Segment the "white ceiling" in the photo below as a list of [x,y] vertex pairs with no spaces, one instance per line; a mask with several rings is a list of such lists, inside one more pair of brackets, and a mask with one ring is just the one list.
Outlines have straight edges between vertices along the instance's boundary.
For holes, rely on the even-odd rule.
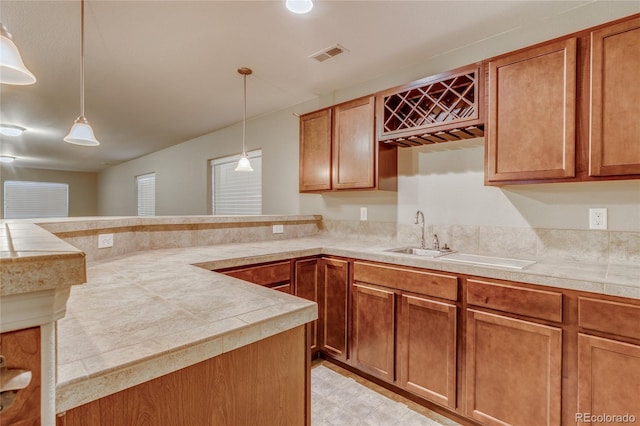
[[[139,1],[87,0],[85,14],[85,113],[101,143],[100,147],[79,147],[62,141],[80,111],[80,1],[47,1],[1,0],[0,20],[7,26],[21,52],[24,62],[39,81],[31,86],[0,86],[0,122],[24,126],[29,130],[18,138],[0,137],[0,154],[19,156],[15,166],[83,171],[94,171],[153,152],[240,121],[242,117],[242,78],[235,70],[242,65],[253,68],[254,74],[248,77],[248,117],[272,112],[397,71],[449,50],[588,5],[594,1],[360,1],[317,0],[312,13],[300,17],[285,10],[282,0],[244,1]],[[308,56],[337,42],[350,51],[322,64],[312,60]]]

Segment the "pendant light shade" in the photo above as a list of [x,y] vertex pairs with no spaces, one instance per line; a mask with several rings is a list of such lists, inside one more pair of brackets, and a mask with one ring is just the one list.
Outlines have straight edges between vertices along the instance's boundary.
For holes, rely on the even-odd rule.
[[35,76],[27,69],[23,62],[20,54],[15,44],[11,35],[4,24],[0,23],[0,83],[16,85],[27,85],[34,84],[36,80]]
[[246,151],[246,102],[246,76],[252,74],[252,70],[250,68],[242,67],[237,70],[239,74],[243,75],[244,99],[243,128],[242,149],[242,154],[235,171],[242,172],[252,172],[254,171],[251,165],[248,157]]
[[101,144],[96,138],[90,125],[84,114],[84,0],[81,0],[81,114],[75,121],[68,135],[64,139],[64,141],[72,144],[84,146],[96,146]]
[[96,146],[100,144],[95,137],[93,130],[84,116],[79,116],[74,123],[68,135],[63,140],[69,143],[84,146]]

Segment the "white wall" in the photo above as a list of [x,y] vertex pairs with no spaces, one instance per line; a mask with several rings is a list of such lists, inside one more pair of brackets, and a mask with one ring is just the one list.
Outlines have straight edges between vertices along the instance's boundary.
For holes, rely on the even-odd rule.
[[[247,149],[263,148],[263,214],[320,214],[329,219],[358,220],[360,207],[368,207],[370,221],[410,223],[417,209],[424,210],[428,223],[581,229],[587,228],[587,207],[609,207],[609,229],[640,231],[640,181],[632,181],[514,186],[499,188],[483,186],[483,147],[481,139],[424,147],[399,149],[399,192],[357,192],[318,194],[298,194],[298,120],[292,113],[303,113],[368,94],[546,40],[640,11],[640,1],[621,2],[591,2],[562,16],[529,23],[508,33],[429,58],[416,58],[416,64],[348,89],[328,94],[314,101],[266,116],[250,119],[247,125]],[[134,179],[136,175],[156,171],[157,215],[207,214],[207,159],[239,153],[241,141],[241,126],[235,125],[164,150],[108,169],[99,175],[99,215],[135,215]]]

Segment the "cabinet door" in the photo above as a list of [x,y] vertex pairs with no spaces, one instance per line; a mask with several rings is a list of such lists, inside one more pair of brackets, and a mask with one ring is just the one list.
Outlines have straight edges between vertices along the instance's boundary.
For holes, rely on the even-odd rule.
[[19,330],[0,334],[0,354],[5,357],[7,369],[17,369],[31,371],[31,381],[27,387],[18,391],[12,405],[3,409],[0,415],[0,425],[40,425],[41,399],[41,350],[40,327],[34,327],[29,329]]
[[640,18],[632,20],[600,29],[591,33],[591,109],[590,132],[590,174],[595,176],[640,174]]
[[[640,346],[625,343],[613,340],[591,336],[579,333],[578,340],[578,356],[579,360],[578,375],[578,406],[577,415],[583,415],[589,413],[596,415],[604,414],[615,415],[629,415],[639,419],[640,415]],[[590,423],[586,419],[579,423]]]
[[575,171],[576,52],[576,39],[572,38],[505,57],[489,62],[489,114],[488,127],[485,131],[486,139],[486,178],[490,182],[574,177]]
[[327,355],[346,362],[348,357],[347,350],[347,321],[348,301],[349,269],[347,261],[335,259],[322,259],[320,263],[321,289],[322,293],[320,302],[321,308],[321,350]]
[[300,117],[300,165],[299,188],[300,192],[330,190],[331,188],[331,157],[332,141],[331,137],[332,125],[332,112],[330,108],[309,114]]
[[352,343],[352,364],[359,369],[389,382],[393,382],[395,361],[394,357],[395,331],[395,296],[393,290],[355,283],[352,290],[352,330],[353,334]]
[[508,424],[522,426],[560,425],[561,421],[562,337],[562,329],[473,310],[467,310],[467,365],[466,376],[467,416],[489,425],[503,425]]
[[[307,260],[300,260],[295,262],[295,286],[296,296],[304,298],[318,303],[319,292],[318,285],[318,259],[309,259]],[[318,351],[318,320],[314,320],[311,326],[311,348],[310,346],[311,351]]]
[[374,97],[370,96],[334,106],[333,155],[333,189],[352,189],[375,188],[376,146],[374,120],[375,113],[374,106]]
[[420,297],[402,294],[399,309],[397,335],[399,380],[402,387],[407,390],[418,395],[453,409],[456,407],[456,305],[438,302]]

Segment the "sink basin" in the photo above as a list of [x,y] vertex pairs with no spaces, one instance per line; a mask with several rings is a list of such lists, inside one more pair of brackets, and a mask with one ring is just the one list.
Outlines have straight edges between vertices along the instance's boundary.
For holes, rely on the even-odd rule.
[[516,269],[523,269],[536,263],[535,261],[487,256],[469,254],[459,253],[453,253],[441,258],[441,260],[468,264],[492,266]]
[[390,249],[386,251],[397,253],[408,254],[426,257],[432,257],[432,258],[441,256],[452,253],[451,251],[446,251],[431,249],[424,249],[417,247],[402,247],[404,248]]

